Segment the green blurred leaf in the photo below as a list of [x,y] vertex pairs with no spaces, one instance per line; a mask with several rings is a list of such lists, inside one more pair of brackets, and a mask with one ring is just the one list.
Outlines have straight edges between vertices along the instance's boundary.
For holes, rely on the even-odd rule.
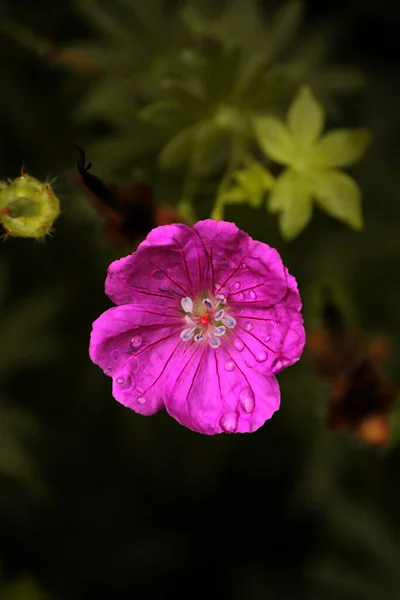
[[264,153],[269,157],[281,164],[290,164],[293,158],[293,143],[291,135],[287,127],[278,119],[274,117],[257,117],[253,119],[253,125],[257,141]]
[[354,229],[358,230],[362,228],[363,222],[361,208],[361,194],[358,186],[354,180],[346,174],[333,170],[326,170],[314,175],[313,179],[312,190],[321,208],[331,216],[344,222]]
[[271,212],[279,212],[279,228],[282,235],[285,240],[289,241],[296,237],[306,226],[311,218],[312,214],[312,201],[310,189],[306,182],[295,173],[291,171],[287,171],[278,178],[271,192],[268,204],[268,210]]
[[291,132],[295,138],[302,146],[306,147],[316,140],[322,132],[324,124],[324,113],[322,107],[316,100],[309,87],[305,86],[300,89],[298,94],[293,101],[288,112],[288,125]]
[[336,167],[349,166],[360,160],[366,151],[371,141],[371,135],[367,130],[361,129],[338,129],[329,132],[322,137],[315,148],[317,159],[322,165],[329,167]]

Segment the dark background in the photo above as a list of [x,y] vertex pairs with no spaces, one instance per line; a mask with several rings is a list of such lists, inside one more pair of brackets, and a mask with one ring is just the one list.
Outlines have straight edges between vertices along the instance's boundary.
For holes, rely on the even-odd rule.
[[[214,598],[286,600],[393,600],[400,597],[399,428],[394,410],[391,442],[384,450],[367,446],[346,433],[328,431],[324,421],[328,392],[307,353],[299,363],[281,374],[282,408],[254,435],[205,437],[185,429],[164,413],[146,419],[128,411],[112,399],[110,381],[89,361],[87,349],[92,321],[111,304],[102,292],[108,262],[128,252],[109,243],[89,202],[74,183],[75,145],[89,147],[98,174],[125,184],[138,163],[152,184],[150,164],[157,152],[140,155],[141,139],[132,140],[132,146],[114,141],[113,152],[105,150],[104,139],[113,140],[114,130],[101,117],[93,119],[82,109],[94,84],[90,75],[72,70],[18,42],[7,19],[11,19],[62,48],[94,39],[93,18],[70,1],[3,1],[0,10],[0,167],[2,179],[16,177],[24,160],[27,172],[42,180],[50,174],[60,177],[55,185],[63,206],[54,235],[43,244],[15,238],[0,245],[1,326],[0,331],[0,599],[11,600],[114,598]],[[357,234],[318,212],[309,227],[290,245],[281,241],[274,218],[246,209],[233,209],[228,216],[252,235],[276,247],[299,282],[307,325],[317,319],[313,299],[321,281],[327,281],[336,289],[353,324],[367,333],[384,333],[392,343],[384,375],[399,386],[400,222],[399,105],[400,7],[395,3],[357,0],[307,2],[299,35],[304,39],[315,32],[326,42],[326,63],[358,69],[366,83],[352,94],[338,93],[330,118],[332,125],[370,127],[375,140],[365,159],[351,172],[363,190],[365,229]],[[174,190],[174,178],[155,184],[158,200],[163,189]],[[266,16],[281,3],[258,3]],[[179,3],[164,3],[166,14],[173,18]],[[206,8],[217,13],[224,4],[216,2]],[[106,0],[102,5],[112,11],[115,2]],[[173,24],[165,18],[164,31]]]

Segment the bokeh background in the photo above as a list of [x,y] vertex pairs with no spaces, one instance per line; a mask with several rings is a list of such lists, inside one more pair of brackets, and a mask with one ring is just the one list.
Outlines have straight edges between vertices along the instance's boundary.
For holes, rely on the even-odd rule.
[[[42,244],[12,237],[0,245],[0,600],[78,600],[92,598],[219,598],[259,600],[394,600],[400,598],[400,454],[396,403],[392,411],[390,441],[382,447],[362,442],[349,432],[328,430],[325,421],[330,386],[320,378],[307,351],[299,363],[279,375],[283,400],[280,411],[254,435],[205,437],[185,429],[164,413],[144,419],[112,400],[110,380],[89,360],[87,348],[92,321],[111,304],[103,292],[107,265],[133,248],[116,246],[105,236],[100,217],[75,175],[76,146],[84,146],[96,174],[118,186],[146,180],[159,203],[177,207],[187,219],[209,215],[225,154],[216,153],[199,185],[181,157],[160,163],[160,152],[168,141],[195,118],[183,100],[172,117],[162,106],[155,122],[143,120],[143,108],[168,96],[170,79],[188,77],[201,59],[211,87],[221,102],[235,78],[234,69],[221,60],[221,48],[235,44],[243,61],[265,54],[266,70],[282,62],[290,72],[289,88],[271,82],[271,98],[283,111],[300,83],[309,83],[326,109],[330,127],[368,127],[373,135],[373,146],[351,173],[362,189],[365,228],[359,233],[317,211],[310,225],[290,244],[281,239],[274,214],[245,205],[228,208],[226,215],[253,236],[276,247],[300,284],[307,328],[318,323],[318,289],[328,282],[340,302],[349,324],[366,335],[382,334],[390,340],[390,351],[381,376],[399,386],[400,220],[400,76],[400,8],[386,0],[310,1],[285,5],[279,1],[135,0],[2,1],[0,9],[0,178],[17,177],[23,160],[28,173],[42,180],[51,174],[63,207],[53,235]],[[248,105],[259,102],[257,81]],[[203,112],[210,115],[214,98]]]

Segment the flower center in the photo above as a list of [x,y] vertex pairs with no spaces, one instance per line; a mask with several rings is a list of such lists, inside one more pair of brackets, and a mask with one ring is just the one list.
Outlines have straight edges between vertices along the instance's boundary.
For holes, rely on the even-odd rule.
[[181,300],[181,305],[185,315],[185,321],[188,326],[183,329],[180,335],[182,340],[186,342],[192,340],[195,342],[207,341],[211,347],[215,348],[219,347],[221,342],[220,338],[226,334],[227,330],[235,327],[236,321],[228,312],[226,305],[226,299],[223,294],[219,294],[212,298],[207,297],[193,302],[192,298],[186,297]]

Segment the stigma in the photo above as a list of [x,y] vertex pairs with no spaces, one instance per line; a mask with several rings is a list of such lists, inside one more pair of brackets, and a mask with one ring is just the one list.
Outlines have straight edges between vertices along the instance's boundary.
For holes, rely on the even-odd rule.
[[234,328],[236,324],[236,320],[230,315],[226,305],[226,299],[223,294],[219,294],[214,297],[206,297],[195,302],[189,297],[182,298],[181,302],[181,306],[185,314],[184,318],[186,326],[179,335],[184,342],[192,341],[196,343],[205,342],[209,344],[212,348],[217,348],[221,345],[221,340],[228,330]]

